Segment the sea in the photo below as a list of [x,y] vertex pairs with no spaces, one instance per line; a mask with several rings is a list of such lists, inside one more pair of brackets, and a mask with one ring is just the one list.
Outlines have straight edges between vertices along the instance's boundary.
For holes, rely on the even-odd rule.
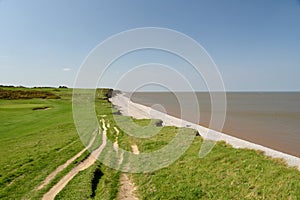
[[[277,150],[295,156],[300,157],[300,92],[226,92],[226,115],[222,132],[229,135]],[[179,118],[208,127],[210,126],[211,118],[211,95],[207,92],[198,92],[194,93],[186,92],[137,92],[125,94],[134,102],[145,105]]]

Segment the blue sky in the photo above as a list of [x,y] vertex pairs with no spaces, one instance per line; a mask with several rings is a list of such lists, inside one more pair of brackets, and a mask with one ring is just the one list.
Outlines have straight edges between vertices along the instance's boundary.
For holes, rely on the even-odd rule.
[[[129,29],[143,27],[164,27],[179,31],[193,38],[205,48],[217,65],[223,78],[227,91],[300,91],[300,2],[296,0],[253,0],[249,1],[235,0],[180,1],[170,0],[159,1],[154,0],[148,1],[143,0],[121,1],[32,1],[0,0],[0,84],[7,84],[31,86],[51,86],[66,85],[72,87],[77,71],[87,55],[98,44],[110,36]],[[190,80],[197,86],[197,80]],[[195,89],[203,90],[202,83],[200,87]]]

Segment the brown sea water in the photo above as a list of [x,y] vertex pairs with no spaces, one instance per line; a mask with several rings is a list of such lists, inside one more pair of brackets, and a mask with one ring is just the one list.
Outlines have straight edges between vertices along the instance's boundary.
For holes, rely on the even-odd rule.
[[[300,157],[300,92],[229,92],[227,95],[227,112],[224,127],[222,132],[264,146],[299,157]],[[181,118],[183,108],[184,112],[184,119],[208,127],[211,115],[211,106],[209,93],[205,92],[196,92],[200,111],[200,121],[196,116],[197,109],[189,104],[190,93],[181,92],[177,94],[165,92],[137,92],[132,94],[128,94],[133,102],[139,103],[147,106],[151,106],[158,104],[162,106],[169,115]],[[185,105],[181,105],[175,96],[180,96],[180,98],[185,98]],[[160,108],[156,106],[153,108]]]

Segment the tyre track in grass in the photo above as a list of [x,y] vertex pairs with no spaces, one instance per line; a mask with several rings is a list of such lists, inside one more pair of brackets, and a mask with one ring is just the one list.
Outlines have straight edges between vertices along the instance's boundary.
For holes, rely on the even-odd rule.
[[[120,188],[119,192],[118,197],[119,200],[139,200],[139,199],[136,194],[137,188],[134,183],[131,176],[129,176],[125,173],[122,173],[120,179]],[[138,146],[136,144],[132,144],[131,147],[133,154],[139,154]],[[119,164],[121,164],[123,160],[123,158],[121,155],[121,159]],[[119,132],[116,127],[114,127],[117,132],[118,134]]]
[[107,139],[107,128],[105,124],[105,120],[103,119],[101,119],[103,131],[102,132],[102,141],[103,141],[99,148],[98,148],[92,152],[92,153],[87,159],[80,163],[76,166],[67,174],[56,184],[46,193],[44,195],[42,199],[45,200],[50,200],[54,199],[57,194],[76,176],[79,172],[84,170],[88,168],[93,165],[102,151],[106,145]]
[[52,173],[48,175],[44,181],[36,188],[36,190],[40,190],[44,188],[47,185],[54,179],[56,175],[62,171],[67,167],[74,161],[78,158],[88,149],[89,149],[94,142],[97,135],[97,133],[94,133],[94,135],[90,142],[89,142],[88,146],[83,149],[74,156],[68,160],[63,164],[56,168]]

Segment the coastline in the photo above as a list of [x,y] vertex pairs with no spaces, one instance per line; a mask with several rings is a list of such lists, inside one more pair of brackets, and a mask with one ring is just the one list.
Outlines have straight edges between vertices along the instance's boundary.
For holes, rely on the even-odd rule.
[[[265,155],[273,158],[277,158],[285,160],[288,166],[295,167],[300,171],[300,158],[266,147],[231,136],[225,134],[220,132],[214,131],[200,125],[189,122],[169,115],[158,111],[146,106],[132,102],[128,97],[121,93],[122,94],[117,94],[110,98],[111,103],[118,108],[123,115],[130,116],[139,119],[151,118],[160,119],[163,121],[163,125],[165,126],[188,127],[197,130],[203,139],[207,139],[217,141],[224,141],[229,144],[234,148],[244,148],[256,150],[263,151]],[[208,131],[210,132],[208,136]]]

